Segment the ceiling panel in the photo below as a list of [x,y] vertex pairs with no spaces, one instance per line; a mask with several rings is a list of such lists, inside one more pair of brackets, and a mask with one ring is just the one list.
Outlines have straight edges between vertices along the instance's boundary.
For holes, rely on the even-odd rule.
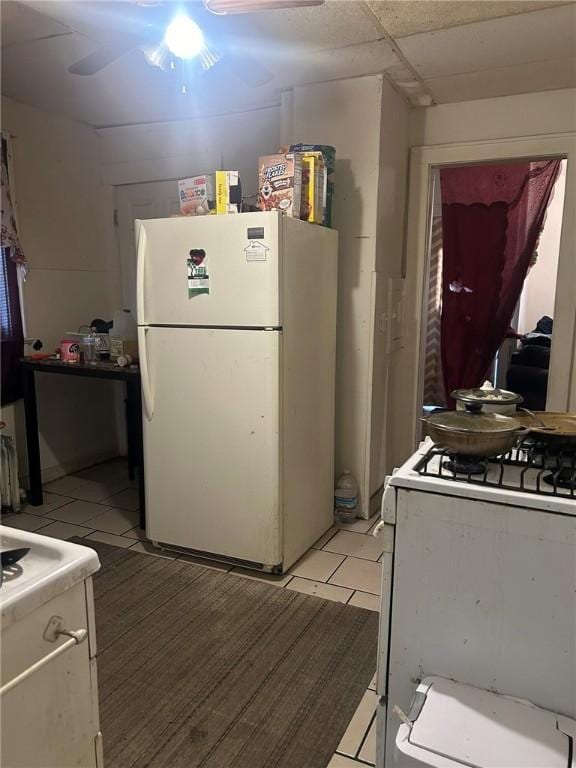
[[563,4],[562,0],[481,0],[475,2],[471,0],[393,0],[389,2],[382,0],[367,0],[369,5],[389,34],[396,38],[423,32],[452,27],[474,22],[521,13],[540,10],[544,8]]
[[[91,33],[90,37],[76,33],[62,40],[46,40],[29,47],[19,46],[3,51],[3,92],[16,99],[99,126],[192,117],[198,115],[242,110],[279,103],[280,89],[306,83],[378,72],[397,65],[398,60],[386,42],[375,40],[338,49],[311,50],[314,46],[321,48],[329,44],[329,18],[336,19],[334,4],[328,4],[329,16],[323,22],[324,35],[313,35],[307,26],[307,36],[292,45],[281,45],[273,35],[266,36],[258,46],[243,35],[243,49],[261,60],[275,75],[273,82],[259,88],[247,88],[224,61],[191,85],[188,95],[181,94],[178,76],[149,66],[140,51],[134,50],[93,76],[81,77],[67,73],[68,66],[97,48],[99,43],[94,38],[103,32],[86,23],[83,28]],[[376,37],[370,20],[355,3],[342,15],[333,31],[336,39],[342,42],[342,21],[351,24],[358,12],[361,21],[351,37]],[[68,2],[66,19],[76,27]]]
[[424,81],[438,103],[465,101],[539,91],[567,88],[576,88],[576,58],[569,58],[544,62],[536,62],[480,72],[460,74]]
[[[216,31],[236,41],[239,47],[264,63],[276,77],[261,88],[247,88],[223,62],[193,84],[188,95],[181,95],[176,75],[150,67],[139,50],[132,51],[93,77],[70,76],[67,67],[96,49],[100,42],[124,31],[134,31],[133,19],[144,20],[159,35],[174,3],[142,7],[132,2],[37,0],[28,4],[3,2],[3,30],[14,43],[2,49],[2,92],[17,100],[99,126],[174,119],[245,110],[279,103],[279,90],[306,83],[384,72],[416,100],[419,84],[410,69],[401,62],[383,38],[382,29],[364,4],[355,0],[329,0],[321,7],[220,18],[207,16]],[[399,2],[379,2],[376,9],[386,29],[398,32],[416,28],[410,24],[438,25],[467,22],[461,26],[406,36],[397,41],[409,62],[420,72],[438,102],[464,100],[570,86],[574,84],[572,57],[576,49],[574,3],[528,13],[473,22],[469,14],[494,15],[498,9],[509,13],[541,5],[535,2],[487,2],[476,0],[439,2],[403,0]],[[71,27],[82,32],[30,42],[31,38],[67,31]],[[389,25],[391,11],[395,12],[398,26]]]
[[570,5],[437,31],[401,38],[398,43],[404,54],[424,79],[428,79],[516,65],[531,62],[571,57],[576,49],[576,5]]
[[260,46],[265,52],[268,46],[288,47],[295,51],[299,49],[314,50],[334,49],[364,42],[371,42],[381,37],[381,32],[375,22],[363,8],[364,3],[357,0],[327,0],[322,6],[272,11],[235,17],[237,27],[247,41],[257,40],[256,54]]
[[3,47],[19,43],[56,35],[68,34],[70,30],[67,26],[46,16],[23,4],[11,1],[2,3],[1,12],[1,38]]
[[290,86],[382,72],[398,65],[398,58],[385,41],[376,41],[342,49],[313,52],[285,62],[285,66],[280,62],[270,62],[270,69],[276,73],[275,85],[278,88],[286,88]]

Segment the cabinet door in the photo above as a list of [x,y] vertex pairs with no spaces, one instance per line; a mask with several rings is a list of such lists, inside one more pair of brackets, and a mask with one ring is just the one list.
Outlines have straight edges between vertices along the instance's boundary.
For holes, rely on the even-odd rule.
[[[96,768],[96,746],[95,739],[99,729],[96,701],[92,689],[88,639],[82,643],[69,649],[34,672],[25,680],[2,697],[1,704],[2,737],[0,762],[3,768]],[[2,683],[6,683],[43,658],[68,639],[64,637],[52,643],[45,640],[43,634],[51,616],[62,616],[66,628],[74,630],[87,627],[87,618],[84,586],[82,582],[18,622],[2,631]],[[95,682],[95,668],[92,675]]]

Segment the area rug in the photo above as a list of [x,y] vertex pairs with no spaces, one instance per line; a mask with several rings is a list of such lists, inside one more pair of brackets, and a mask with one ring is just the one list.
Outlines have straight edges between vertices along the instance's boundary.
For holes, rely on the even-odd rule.
[[90,541],[98,553],[103,567],[94,577],[100,709],[106,768],[326,768],[376,668],[378,614],[189,563],[160,558]]

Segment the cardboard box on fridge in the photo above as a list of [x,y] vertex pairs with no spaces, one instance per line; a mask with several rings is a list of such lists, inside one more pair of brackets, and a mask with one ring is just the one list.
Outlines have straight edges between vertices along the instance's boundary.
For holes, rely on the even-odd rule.
[[321,152],[324,158],[326,185],[324,211],[323,224],[328,227],[332,227],[333,203],[335,188],[334,179],[335,175],[336,151],[333,146],[316,144],[297,143],[289,147],[289,152]]
[[181,213],[185,215],[208,215],[238,213],[241,209],[241,185],[238,171],[217,171],[213,173],[201,175],[178,181],[178,187]]
[[213,174],[203,174],[178,181],[178,189],[181,213],[187,215],[208,215],[215,211],[215,205],[214,178]]
[[324,158],[320,151],[306,151],[300,153],[302,165],[302,191],[301,218],[311,223],[324,224],[325,220],[326,196],[326,189],[327,185]]
[[280,210],[289,217],[300,218],[301,202],[302,168],[300,155],[296,153],[281,153],[273,155],[259,157],[259,171],[258,204],[261,211]]
[[240,212],[242,206],[241,189],[241,185],[238,171],[215,171],[216,198],[216,213],[220,215]]

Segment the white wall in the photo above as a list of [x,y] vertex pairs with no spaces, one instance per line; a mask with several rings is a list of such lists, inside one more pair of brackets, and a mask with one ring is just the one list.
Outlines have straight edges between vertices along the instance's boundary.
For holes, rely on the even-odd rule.
[[380,75],[303,86],[283,94],[282,143],[301,142],[332,144],[336,149],[336,191],[334,205],[334,226],[339,232],[339,263],[336,402],[336,473],[350,469],[359,483],[363,512],[368,513],[370,497],[384,480],[383,443],[385,411],[386,362],[381,319],[385,306],[387,277],[401,274],[404,193],[407,158],[407,106]]
[[545,315],[554,318],[554,309],[562,222],[564,203],[564,195],[566,176],[566,162],[563,162],[554,189],[553,197],[547,210],[544,227],[537,250],[538,254],[537,262],[529,272],[525,281],[520,302],[518,329],[522,334],[534,329],[539,319]]
[[[97,317],[109,318],[112,310],[111,296],[117,281],[117,268],[109,193],[100,183],[99,139],[90,127],[2,98],[2,128],[12,134],[16,206],[22,244],[28,259],[29,273],[24,289],[25,311],[28,335],[43,340],[45,351],[52,351],[64,333]],[[37,382],[42,464],[46,479],[116,453],[116,435],[111,386],[105,383],[71,379],[65,376],[38,375]],[[21,468],[24,475],[25,439],[22,433],[22,414],[17,412],[16,417]]]
[[439,105],[431,107],[412,109],[410,119],[410,146],[426,146],[493,139],[499,139],[576,131],[576,89],[558,90]]
[[382,76],[374,76],[297,87],[284,100],[282,143],[304,142],[329,144],[336,148],[336,169],[333,223],[339,234],[336,398],[336,444],[335,467],[337,475],[346,468],[353,473],[359,483],[362,506],[366,509],[369,501],[367,444],[369,439],[372,307],[372,276],[375,269],[376,253]]
[[98,133],[101,141],[103,182],[112,185],[179,179],[221,168],[239,170],[245,196],[257,193],[258,156],[278,152],[280,140],[280,107],[272,107],[250,112],[154,124],[144,124],[100,129]]
[[103,181],[111,185],[139,184],[180,178],[220,167],[239,169],[245,193],[257,192],[257,156],[278,151],[279,145],[299,141],[334,144],[337,150],[335,226],[340,232],[336,466],[338,471],[349,467],[359,481],[366,510],[370,496],[382,484],[387,463],[384,442],[386,371],[390,363],[385,354],[382,316],[385,311],[388,277],[400,277],[401,267],[408,138],[408,106],[380,75],[304,86],[283,94],[282,111],[277,108],[170,123],[99,129],[102,145]]
[[382,486],[386,475],[394,466],[394,447],[390,439],[389,418],[394,409],[397,396],[394,377],[390,374],[397,364],[401,344],[387,347],[386,332],[391,321],[392,306],[387,306],[391,294],[388,288],[403,291],[402,272],[404,241],[406,195],[409,150],[408,129],[410,110],[406,102],[384,79],[382,89],[378,211],[378,231],[374,280],[373,343],[373,356],[369,453],[369,487],[371,496]]

